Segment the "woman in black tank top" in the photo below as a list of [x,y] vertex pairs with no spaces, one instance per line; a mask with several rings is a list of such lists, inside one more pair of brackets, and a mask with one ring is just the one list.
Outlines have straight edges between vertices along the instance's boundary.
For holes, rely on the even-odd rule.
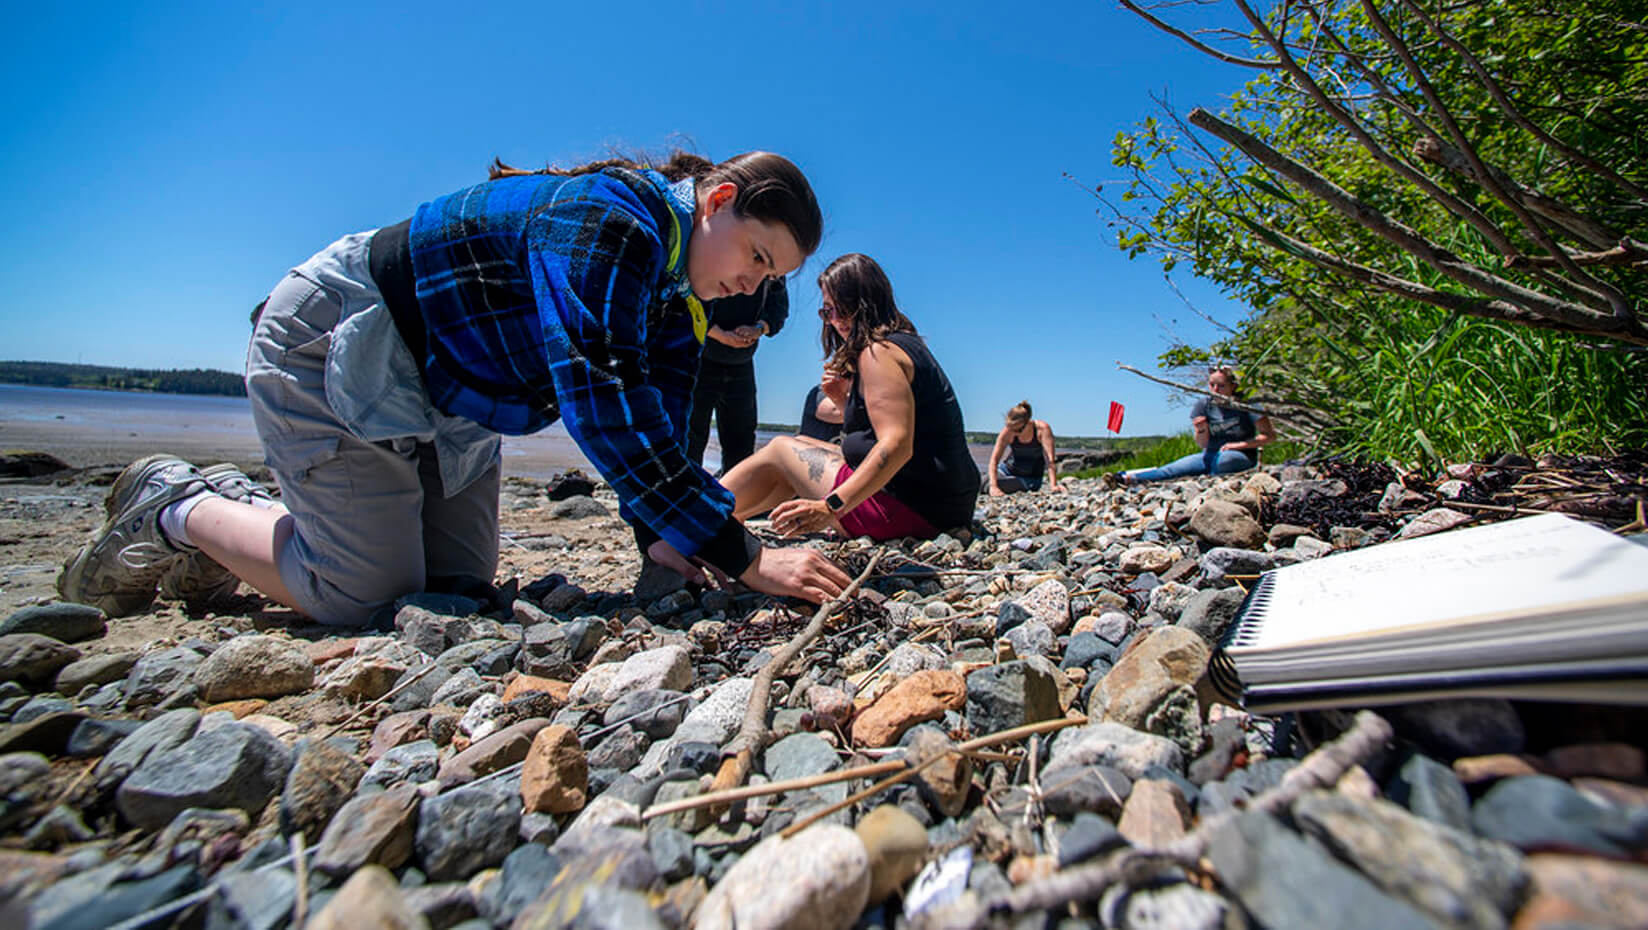
[[772,528],[787,535],[827,531],[883,539],[910,536],[929,537],[971,522],[981,480],[966,443],[962,414],[950,381],[909,320],[897,307],[889,280],[874,259],[855,253],[839,257],[820,275],[822,336],[827,366],[852,378],[843,413],[843,437],[840,449],[809,439],[780,436],[724,476],[723,484],[735,494],[735,515],[743,519],[770,510]]
[[1021,401],[1006,414],[1006,424],[997,436],[992,452],[988,474],[990,495],[995,496],[1022,491],[1036,491],[1042,487],[1044,470],[1048,489],[1055,492],[1063,490],[1057,480],[1052,431],[1047,422],[1033,419],[1029,401]]

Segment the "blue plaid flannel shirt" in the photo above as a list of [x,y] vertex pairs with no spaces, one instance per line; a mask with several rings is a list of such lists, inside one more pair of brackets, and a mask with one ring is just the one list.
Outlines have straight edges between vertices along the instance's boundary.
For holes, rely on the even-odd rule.
[[417,301],[426,326],[428,350],[420,365],[434,407],[504,434],[530,434],[560,419],[591,463],[614,488],[642,544],[661,537],[685,556],[700,555],[737,577],[753,555],[752,541],[732,515],[734,497],[685,454],[687,417],[701,350],[685,310],[665,311],[669,298],[686,292],[686,243],[693,224],[693,181],[672,184],[657,172],[607,169],[582,176],[527,175],[487,182],[426,203],[416,211],[409,232]]

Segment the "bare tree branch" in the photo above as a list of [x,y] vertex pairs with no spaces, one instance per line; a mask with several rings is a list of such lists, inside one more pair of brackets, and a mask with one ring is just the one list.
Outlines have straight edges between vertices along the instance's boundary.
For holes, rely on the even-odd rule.
[[1362,0],[1363,9],[1375,29],[1399,56],[1418,88],[1457,147],[1471,166],[1479,184],[1505,205],[1533,238],[1558,264],[1582,285],[1602,295],[1617,318],[1632,316],[1632,308],[1618,289],[1594,277],[1572,262],[1520,202],[1506,191],[1484,164],[1402,39],[1380,13],[1372,0]]
[[[1581,215],[1559,201],[1522,185],[1503,171],[1491,165],[1483,165],[1494,180],[1532,212],[1561,227],[1585,243],[1597,248],[1605,249],[1619,242],[1621,237],[1602,224]],[[1427,135],[1415,140],[1412,149],[1415,156],[1480,184],[1476,169],[1461,152],[1434,136]]]
[[1413,0],[1397,0],[1430,29],[1446,47],[1456,53],[1482,84],[1493,100],[1500,106],[1507,117],[1541,142],[1557,151],[1570,160],[1591,170],[1639,199],[1648,201],[1648,191],[1619,175],[1606,165],[1555,138],[1522,114],[1510,97],[1477,57],[1430,16]]
[[1277,63],[1231,55],[1206,44],[1187,33],[1165,22],[1132,0],[1119,0],[1122,6],[1144,19],[1157,28],[1185,42],[1197,50],[1218,60],[1230,64],[1261,70],[1271,70],[1278,67]]
[[[1603,265],[1627,267],[1648,266],[1648,245],[1627,238],[1621,240],[1614,248],[1596,252],[1586,253],[1568,252],[1568,257],[1577,264],[1586,265]],[[1541,264],[1555,261],[1547,257],[1535,256],[1523,256],[1519,262],[1529,264]]]
[[1258,161],[1297,184],[1319,200],[1447,276],[1483,294],[1503,300],[1538,317],[1563,323],[1577,331],[1615,335],[1642,329],[1636,318],[1622,319],[1534,291],[1496,276],[1462,259],[1421,237],[1418,233],[1368,205],[1308,167],[1288,158],[1252,135],[1199,108],[1189,114],[1190,122],[1231,144]]

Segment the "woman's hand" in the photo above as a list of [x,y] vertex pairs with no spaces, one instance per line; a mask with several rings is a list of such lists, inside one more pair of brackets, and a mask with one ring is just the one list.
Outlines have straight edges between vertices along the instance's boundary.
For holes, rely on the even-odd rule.
[[822,500],[793,499],[780,504],[771,511],[770,523],[775,531],[787,536],[794,536],[830,530],[844,533],[835,515]]
[[1004,496],[1005,493],[1000,488],[994,481],[992,481],[989,488],[989,495],[995,497]]
[[822,393],[836,404],[838,408],[844,408],[851,385],[851,379],[836,369],[825,367],[820,384]]
[[843,569],[814,550],[803,548],[763,548],[740,577],[740,581],[752,589],[773,595],[798,597],[816,603],[838,595],[851,583],[851,579]]

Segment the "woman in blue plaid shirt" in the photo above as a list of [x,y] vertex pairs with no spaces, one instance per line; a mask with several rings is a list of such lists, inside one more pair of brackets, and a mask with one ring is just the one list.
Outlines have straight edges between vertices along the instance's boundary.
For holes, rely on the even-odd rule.
[[621,511],[648,556],[696,581],[737,579],[757,590],[822,602],[850,581],[841,568],[809,549],[764,549],[733,516],[733,496],[685,455],[687,416],[705,328],[701,300],[753,293],[763,281],[793,272],[820,242],[822,221],[811,187],[792,162],[758,151],[715,164],[680,152],[656,170],[624,159],[529,173],[495,163],[489,181],[425,203],[404,223],[344,237],[290,272],[261,307],[248,354],[247,383],[255,421],[282,494],[278,502],[230,466],[202,471],[174,456],[151,456],[130,466],[109,492],[109,519],[58,579],[64,598],[97,605],[114,617],[142,610],[162,591],[196,602],[234,591],[240,580],[324,623],[359,625],[403,594],[426,590],[488,590],[497,567],[500,434],[528,434],[559,420],[620,498]]

